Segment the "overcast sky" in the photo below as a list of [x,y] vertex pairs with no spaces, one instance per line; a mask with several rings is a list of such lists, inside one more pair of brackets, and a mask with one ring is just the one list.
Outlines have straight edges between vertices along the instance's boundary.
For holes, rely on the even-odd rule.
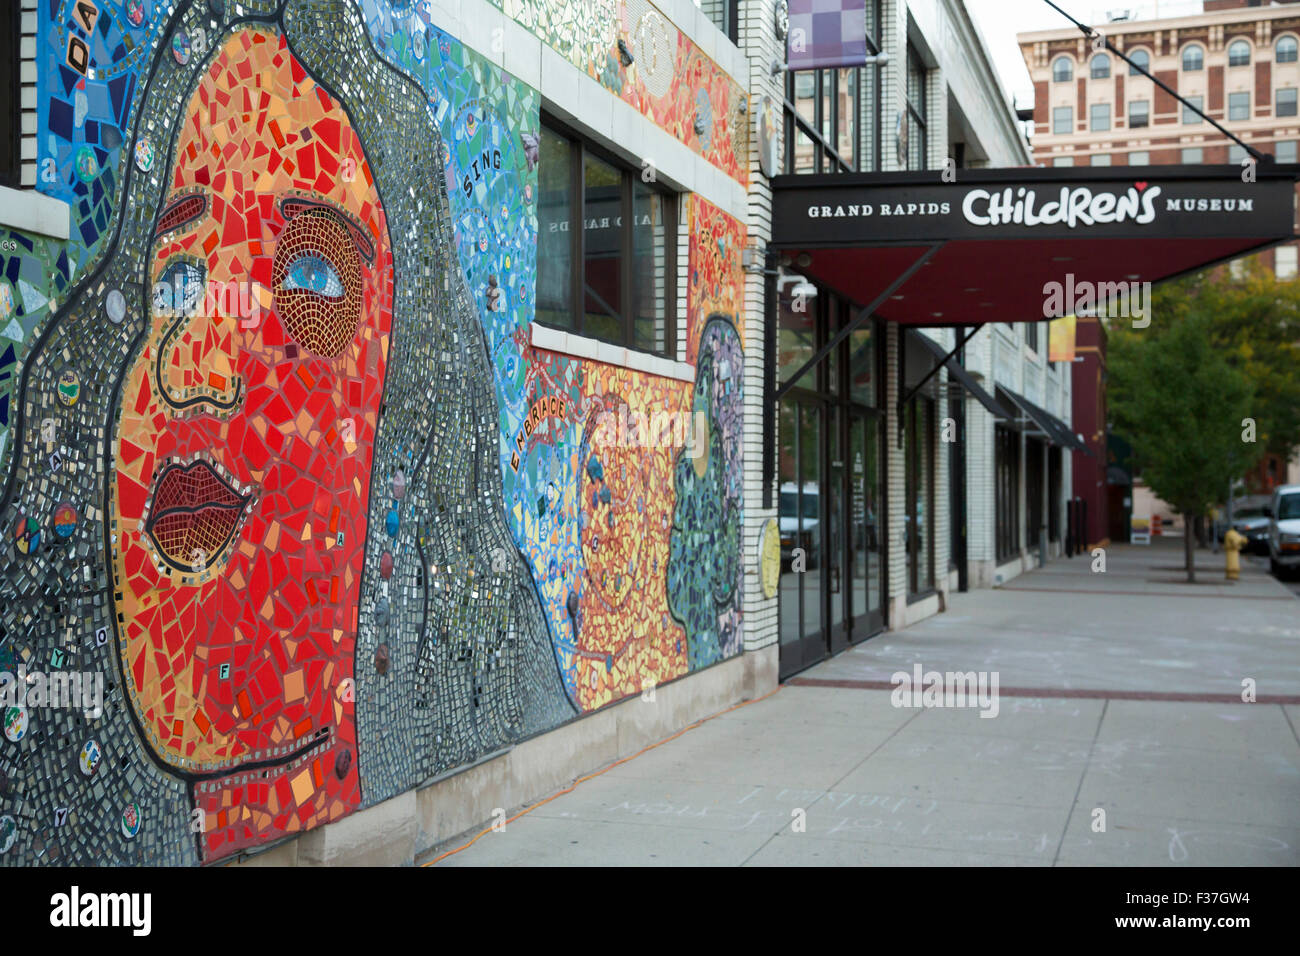
[[[1016,40],[1016,33],[1073,26],[1063,16],[1042,0],[965,0],[967,8],[985,38],[1004,86],[1019,106],[1033,106],[1033,88]],[[1197,0],[1054,0],[1058,6],[1075,18],[1094,26],[1106,23],[1108,11],[1131,10],[1134,14],[1130,19],[1146,19],[1200,13],[1203,5]]]

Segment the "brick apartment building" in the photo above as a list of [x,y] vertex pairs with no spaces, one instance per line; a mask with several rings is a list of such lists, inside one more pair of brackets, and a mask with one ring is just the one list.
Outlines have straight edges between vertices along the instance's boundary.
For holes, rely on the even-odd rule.
[[[1247,0],[1206,0],[1203,13],[1146,20],[1116,20],[1097,27],[1111,43],[1247,143],[1281,163],[1296,163],[1300,128],[1300,3],[1290,0],[1265,5]],[[1239,164],[1247,154],[1195,113],[1117,57],[1094,48],[1073,25],[1017,35],[1035,89],[1033,147],[1035,163],[1057,166]],[[1295,275],[1298,267],[1295,244],[1261,254],[1281,278]]]
[[[1126,10],[1112,11],[1110,22],[1094,25],[1112,44],[1252,147],[1282,163],[1296,163],[1300,128],[1300,4],[1293,0],[1206,0],[1200,13],[1131,20]],[[1055,166],[1239,165],[1248,154],[1185,105],[1112,53],[1096,50],[1077,28],[1067,23],[1060,28],[1018,34],[1018,40],[1035,88],[1032,149],[1036,164]],[[1075,416],[1104,407],[1104,328],[1089,329],[1100,341],[1080,342],[1081,363],[1075,367]],[[1088,540],[1105,541],[1116,522],[1108,521],[1104,453],[1097,462],[1076,460],[1075,468],[1093,469],[1097,474],[1075,475],[1077,491],[1089,499]],[[1252,490],[1265,490],[1281,482],[1300,479],[1300,462],[1268,456],[1247,480]],[[1260,259],[1281,279],[1297,276],[1297,244],[1287,244],[1259,254]],[[1090,438],[1100,452],[1106,448],[1105,420]],[[1140,511],[1146,504],[1135,500],[1130,503]]]

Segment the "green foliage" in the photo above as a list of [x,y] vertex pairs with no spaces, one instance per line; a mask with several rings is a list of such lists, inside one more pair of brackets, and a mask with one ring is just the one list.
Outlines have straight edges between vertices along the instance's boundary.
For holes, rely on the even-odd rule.
[[1164,304],[1156,297],[1150,327],[1137,330],[1115,323],[1110,335],[1108,400],[1115,430],[1131,441],[1144,480],[1157,495],[1187,517],[1204,516],[1222,496],[1230,480],[1241,475],[1260,455],[1260,445],[1242,442],[1243,419],[1253,415],[1255,391],[1247,374],[1232,363],[1223,348],[1214,341],[1215,319],[1194,306],[1195,298],[1170,296]]

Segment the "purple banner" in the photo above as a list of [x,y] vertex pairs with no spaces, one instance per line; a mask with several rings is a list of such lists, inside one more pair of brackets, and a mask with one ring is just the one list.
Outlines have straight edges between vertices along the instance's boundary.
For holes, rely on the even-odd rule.
[[865,0],[789,0],[789,32],[787,42],[787,64],[790,71],[843,67],[862,66],[867,59]]

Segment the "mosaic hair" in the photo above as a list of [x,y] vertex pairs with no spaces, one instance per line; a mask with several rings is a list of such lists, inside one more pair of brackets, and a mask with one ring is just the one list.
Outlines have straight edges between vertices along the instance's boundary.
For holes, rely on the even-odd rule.
[[[279,30],[303,67],[343,106],[362,142],[388,224],[393,273],[391,340],[372,463],[364,568],[355,616],[356,731],[362,807],[379,802],[440,773],[572,717],[533,581],[514,544],[503,515],[497,413],[484,335],[457,260],[448,211],[441,139],[427,99],[415,84],[388,66],[370,43],[359,12],[348,0],[245,0],[237,17],[232,4],[180,3],[172,21],[176,29],[207,31],[213,52],[236,30]],[[103,715],[89,719],[78,711],[42,711],[20,746],[5,747],[3,770],[21,793],[20,833],[6,864],[194,864],[201,856],[192,828],[193,789],[203,775],[198,767],[166,765],[151,749],[124,694],[110,558],[116,534],[106,505],[114,468],[112,429],[124,376],[147,333],[150,311],[149,250],[169,185],[165,181],[188,102],[210,60],[208,55],[177,64],[164,34],[136,98],[135,135],[165,147],[168,157],[141,173],[124,149],[110,242],[71,295],[45,320],[22,372],[21,401],[0,521],[10,538],[20,519],[34,519],[44,540],[24,552],[10,540],[0,554],[0,643],[30,668],[59,666],[103,673],[108,690]],[[77,748],[92,735],[104,753],[95,781],[100,798],[77,771]],[[69,537],[55,539],[50,515],[63,502],[78,509],[80,524]],[[143,825],[132,839],[119,832],[117,814],[131,802],[140,805]],[[126,297],[126,317],[118,323],[106,316],[105,298],[116,289]],[[70,369],[77,375],[77,390],[57,388]],[[61,822],[48,814],[55,807],[72,808]],[[53,443],[41,425],[56,421]]]

